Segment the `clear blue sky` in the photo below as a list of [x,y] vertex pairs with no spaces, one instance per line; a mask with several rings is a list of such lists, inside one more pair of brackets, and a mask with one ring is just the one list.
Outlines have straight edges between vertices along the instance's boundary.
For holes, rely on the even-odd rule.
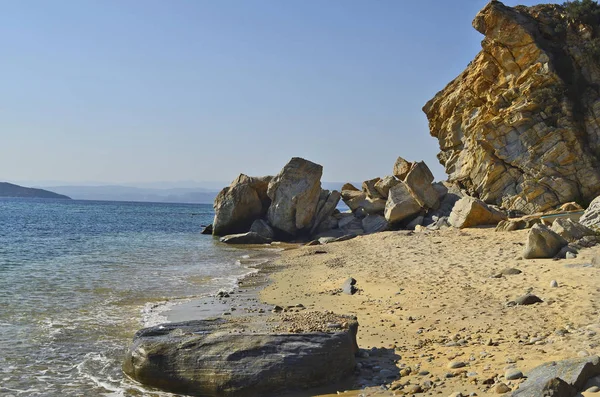
[[[472,18],[487,2],[480,0],[360,0],[69,0],[0,0],[0,181],[57,180],[69,182],[96,181],[117,183],[185,180],[229,181],[241,172],[253,175],[276,174],[292,155],[304,157],[324,165],[324,181],[357,181],[389,174],[398,155],[411,160],[425,160],[440,180],[445,174],[435,158],[439,143],[430,136],[422,106],[465,68],[479,50],[482,36],[471,27]],[[531,1],[505,1],[505,5],[536,4]]]

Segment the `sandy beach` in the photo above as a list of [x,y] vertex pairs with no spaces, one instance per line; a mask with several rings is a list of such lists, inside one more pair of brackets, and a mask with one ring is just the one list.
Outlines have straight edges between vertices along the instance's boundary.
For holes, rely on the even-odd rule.
[[[502,382],[514,391],[522,380],[506,380],[505,373],[515,368],[524,372],[544,362],[597,353],[600,325],[598,305],[600,301],[599,266],[594,260],[600,248],[584,249],[576,259],[555,261],[550,259],[522,260],[521,255],[528,231],[497,232],[489,228],[459,230],[451,228],[445,230],[413,232],[405,231],[387,232],[358,237],[353,240],[320,246],[306,246],[281,253],[270,283],[260,293],[261,301],[284,307],[301,304],[308,309],[356,315],[359,323],[358,339],[361,355],[355,377],[335,391],[350,395],[450,395],[459,391],[463,395],[498,395],[497,384]],[[543,299],[542,303],[525,306],[512,306],[509,302],[527,293],[532,293]],[[348,277],[356,278],[359,291],[353,295],[341,293],[341,286]],[[501,274],[507,268],[519,269],[521,274]],[[332,393],[328,391],[314,391],[312,395]],[[550,286],[554,279],[559,287]]]

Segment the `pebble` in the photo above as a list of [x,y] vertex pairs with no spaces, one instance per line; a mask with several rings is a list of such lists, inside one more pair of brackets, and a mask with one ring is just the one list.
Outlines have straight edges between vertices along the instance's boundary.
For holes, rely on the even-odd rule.
[[510,387],[503,383],[499,383],[495,386],[494,391],[498,394],[503,394],[508,392],[511,391]]
[[577,258],[577,255],[575,253],[571,252],[567,252],[565,256],[567,260],[568,259],[573,259]]
[[415,385],[410,389],[409,394],[421,393],[423,392],[423,388],[419,385]]
[[423,371],[418,372],[418,375],[423,376],[429,375],[430,373],[430,372],[426,370],[421,370]]
[[456,369],[461,368],[466,366],[466,364],[464,362],[460,361],[452,361],[448,363],[447,367],[451,369]]
[[514,368],[512,369],[508,369],[505,373],[505,378],[508,380],[512,380],[521,379],[523,376],[523,372],[518,369]]
[[405,376],[406,376],[410,375],[411,371],[411,369],[407,367],[408,368],[404,368],[400,370],[400,375],[404,377]]
[[550,283],[550,287],[553,288],[557,288],[558,286],[558,284],[556,280],[552,280]]
[[531,305],[537,303],[543,302],[542,299],[535,295],[531,294],[526,294],[516,299],[515,302],[518,305]]
[[518,269],[514,268],[505,268],[507,269],[503,269],[500,273],[503,275],[517,275],[522,273],[522,271]]
[[598,393],[600,391],[600,387],[596,386],[593,386],[584,391],[586,392],[589,393]]
[[456,392],[452,393],[449,397],[464,397],[464,395],[460,392]]

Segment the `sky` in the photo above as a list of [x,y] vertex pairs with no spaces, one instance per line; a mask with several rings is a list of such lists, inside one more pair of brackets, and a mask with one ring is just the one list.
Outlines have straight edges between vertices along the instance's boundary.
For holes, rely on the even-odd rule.
[[[430,136],[422,106],[461,72],[479,51],[483,36],[471,27],[472,19],[487,2],[483,0],[171,0],[0,0],[0,161],[0,181],[59,181],[67,183],[139,183],[189,181],[230,181],[241,172],[251,175],[276,174],[291,157],[301,156],[324,166],[324,181],[359,181],[391,174],[396,157],[426,161],[438,180],[445,179],[445,172],[437,160],[438,141]],[[504,1],[508,5],[534,5],[534,1]]]

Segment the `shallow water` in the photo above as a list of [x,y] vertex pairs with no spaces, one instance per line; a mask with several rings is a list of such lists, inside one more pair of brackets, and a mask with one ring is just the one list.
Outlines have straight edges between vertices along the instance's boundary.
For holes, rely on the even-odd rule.
[[238,278],[251,271],[237,259],[257,253],[223,246],[211,237],[200,235],[201,225],[212,222],[213,212],[211,205],[108,202],[0,198],[0,396],[153,396],[169,394],[148,391],[123,378],[120,367],[124,352],[137,329],[164,321],[161,311],[168,310],[169,306],[234,286]]

